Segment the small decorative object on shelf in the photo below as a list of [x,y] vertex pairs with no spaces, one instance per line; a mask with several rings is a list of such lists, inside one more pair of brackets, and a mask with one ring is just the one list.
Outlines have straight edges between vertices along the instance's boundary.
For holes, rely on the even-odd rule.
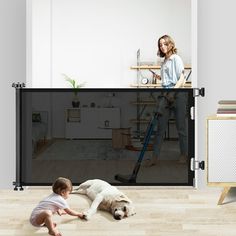
[[113,103],[115,99],[116,95],[114,92],[109,92],[106,96],[105,94],[104,107],[107,108],[113,108],[114,107]]
[[105,120],[104,123],[104,127],[106,127],[106,128],[110,127],[110,121],[109,120]]
[[148,84],[149,82],[148,78],[142,78],[141,83],[144,84]]
[[95,108],[96,104],[93,102],[91,102],[90,106],[91,108]]

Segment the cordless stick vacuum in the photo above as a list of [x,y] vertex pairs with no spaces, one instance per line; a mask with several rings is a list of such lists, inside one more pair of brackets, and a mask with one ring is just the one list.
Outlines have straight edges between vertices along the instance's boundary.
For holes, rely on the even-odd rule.
[[118,174],[114,176],[115,180],[117,180],[123,183],[136,183],[137,174],[138,174],[143,158],[149,142],[152,134],[153,130],[157,123],[157,119],[159,115],[158,113],[154,113],[154,115],[151,120],[147,128],[146,135],[145,135],[143,147],[139,155],[139,157],[136,163],[132,173],[131,175],[124,175]]

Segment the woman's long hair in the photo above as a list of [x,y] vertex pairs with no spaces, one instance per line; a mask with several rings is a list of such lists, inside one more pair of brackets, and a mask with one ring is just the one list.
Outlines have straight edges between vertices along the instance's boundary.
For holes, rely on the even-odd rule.
[[177,52],[177,48],[175,47],[175,43],[173,39],[168,35],[164,35],[158,39],[158,50],[157,55],[161,57],[165,57],[167,55],[163,53],[160,48],[160,40],[163,39],[164,39],[166,44],[168,48],[168,50],[167,54],[171,54],[169,55],[176,54]]

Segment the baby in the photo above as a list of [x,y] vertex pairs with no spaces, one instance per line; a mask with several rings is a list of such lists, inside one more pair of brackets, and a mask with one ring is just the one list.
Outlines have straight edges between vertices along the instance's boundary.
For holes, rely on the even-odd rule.
[[68,214],[72,216],[76,216],[80,218],[83,218],[83,214],[70,209],[68,204],[66,201],[73,188],[70,180],[62,177],[59,177],[54,183],[52,187],[53,193],[41,201],[33,210],[30,217],[30,221],[33,226],[38,227],[46,226],[50,232],[47,232],[51,235],[57,236],[61,236],[61,233],[56,229],[56,225],[57,224],[52,221],[52,215],[56,213],[60,215],[64,214]]

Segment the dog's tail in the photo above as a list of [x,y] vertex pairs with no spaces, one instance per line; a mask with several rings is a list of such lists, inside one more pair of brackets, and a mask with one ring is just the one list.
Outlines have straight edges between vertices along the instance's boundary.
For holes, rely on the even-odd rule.
[[86,194],[87,187],[88,189],[91,185],[91,183],[89,180],[79,185],[78,188],[72,189],[74,190],[70,193],[73,194]]
[[86,194],[86,190],[84,189],[80,189],[79,187],[74,189],[73,190],[70,194]]
[[72,193],[71,191],[70,194],[79,194],[78,189],[73,189]]

